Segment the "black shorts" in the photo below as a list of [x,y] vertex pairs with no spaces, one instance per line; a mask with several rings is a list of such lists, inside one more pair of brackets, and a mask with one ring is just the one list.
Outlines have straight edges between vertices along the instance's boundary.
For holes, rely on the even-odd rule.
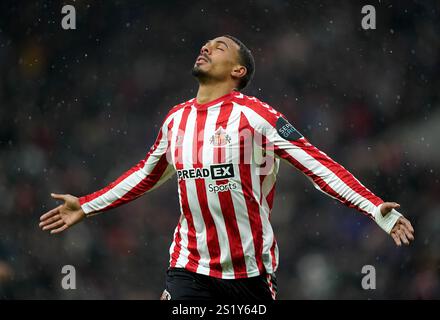
[[161,296],[161,300],[205,300],[216,301],[223,300],[246,301],[274,301],[277,290],[277,287],[275,275],[266,274],[254,277],[242,279],[221,279],[191,272],[182,268],[168,268],[166,278],[166,289]]

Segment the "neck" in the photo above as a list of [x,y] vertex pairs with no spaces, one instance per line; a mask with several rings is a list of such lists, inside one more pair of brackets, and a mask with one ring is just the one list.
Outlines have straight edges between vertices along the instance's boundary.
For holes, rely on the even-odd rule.
[[203,104],[208,103],[218,98],[230,93],[234,90],[235,86],[236,85],[226,82],[222,83],[208,83],[204,84],[200,83],[199,86],[196,99],[199,104]]

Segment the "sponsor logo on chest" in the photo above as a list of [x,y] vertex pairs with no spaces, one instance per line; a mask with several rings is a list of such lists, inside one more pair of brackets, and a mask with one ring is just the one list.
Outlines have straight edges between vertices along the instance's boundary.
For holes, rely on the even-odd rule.
[[183,169],[177,170],[177,174],[178,180],[195,179],[202,179],[211,178],[212,180],[227,179],[234,177],[234,169],[233,164],[215,164],[217,165],[212,165],[208,168],[197,168]]

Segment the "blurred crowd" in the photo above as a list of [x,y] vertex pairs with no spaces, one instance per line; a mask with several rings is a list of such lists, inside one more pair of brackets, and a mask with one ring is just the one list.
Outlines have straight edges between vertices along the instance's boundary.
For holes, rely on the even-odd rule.
[[[401,211],[414,224],[416,241],[409,247],[400,248],[370,219],[317,191],[299,171],[283,164],[279,177],[272,219],[280,250],[280,266],[278,271],[279,299],[440,299],[440,218],[439,191],[440,151],[436,143],[439,129],[440,5],[434,1],[371,1],[376,8],[376,30],[362,30],[361,3],[351,2],[250,0],[246,1],[194,1],[191,5],[182,1],[80,1],[1,1],[0,10],[0,299],[158,299],[163,289],[170,245],[179,214],[176,179],[130,203],[89,219],[62,234],[54,236],[39,230],[39,216],[60,203],[50,198],[51,191],[81,196],[102,188],[144,157],[156,137],[162,119],[171,107],[195,96],[198,84],[189,73],[204,41],[228,33],[242,40],[253,52],[256,62],[256,77],[243,93],[258,97],[286,115],[290,122],[314,144],[348,169],[382,199],[401,203]],[[62,30],[62,4],[73,4],[76,9],[76,30]],[[361,285],[363,265],[373,265],[376,270],[376,290],[364,290]],[[63,265],[73,265],[76,271],[76,290],[64,290],[61,285]]]

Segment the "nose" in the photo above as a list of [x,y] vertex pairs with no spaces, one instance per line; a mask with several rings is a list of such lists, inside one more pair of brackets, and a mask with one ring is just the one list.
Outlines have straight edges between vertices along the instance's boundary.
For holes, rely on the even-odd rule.
[[209,44],[205,44],[204,47],[203,45],[200,51],[200,54],[210,54],[211,51],[209,50],[211,50],[209,46],[207,45]]

